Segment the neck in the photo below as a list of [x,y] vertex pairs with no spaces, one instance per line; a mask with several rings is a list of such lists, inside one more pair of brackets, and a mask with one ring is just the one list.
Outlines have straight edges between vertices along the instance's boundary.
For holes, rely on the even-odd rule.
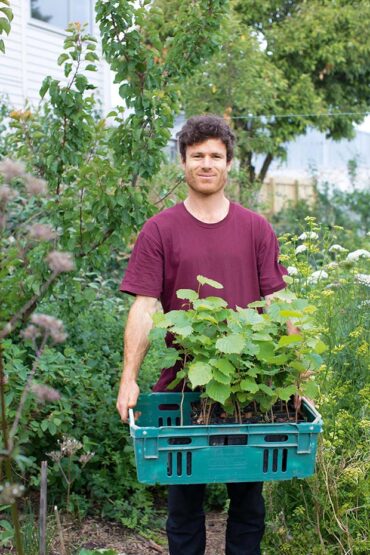
[[227,215],[229,210],[230,202],[223,194],[217,195],[204,196],[200,197],[193,195],[189,191],[188,197],[185,199],[184,204],[187,210],[197,219],[205,223],[216,223],[224,219]]

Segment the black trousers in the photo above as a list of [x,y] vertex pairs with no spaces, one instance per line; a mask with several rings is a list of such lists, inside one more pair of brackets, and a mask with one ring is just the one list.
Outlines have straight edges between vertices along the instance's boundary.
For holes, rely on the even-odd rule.
[[[169,486],[168,495],[168,518],[166,527],[169,545],[169,555],[204,555],[206,542],[205,521],[205,515],[203,509],[203,504],[206,486],[202,484],[182,485]],[[228,493],[230,500],[226,533],[226,542],[225,555],[261,555],[260,544],[264,531],[264,519],[265,515],[264,502],[262,495],[262,482],[236,483],[227,484]]]

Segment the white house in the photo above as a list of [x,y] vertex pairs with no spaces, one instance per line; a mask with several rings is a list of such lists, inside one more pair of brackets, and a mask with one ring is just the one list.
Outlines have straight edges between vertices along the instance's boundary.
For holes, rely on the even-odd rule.
[[[99,39],[99,32],[94,16],[94,8],[95,0],[12,0],[10,4],[14,14],[14,18],[11,24],[11,31],[9,35],[3,35],[6,49],[5,55],[0,53],[0,96],[5,96],[12,107],[19,108],[23,107],[27,99],[33,106],[39,102],[39,90],[44,77],[50,74],[53,78],[64,80],[63,68],[57,65],[57,59],[63,49],[63,43],[67,34],[65,30],[70,21],[77,21],[88,24],[88,29],[95,37]],[[97,87],[95,94],[100,99],[103,113],[107,113],[111,108],[111,79],[109,65],[101,59],[97,72],[89,72],[89,78]],[[101,54],[100,43],[96,53]]]

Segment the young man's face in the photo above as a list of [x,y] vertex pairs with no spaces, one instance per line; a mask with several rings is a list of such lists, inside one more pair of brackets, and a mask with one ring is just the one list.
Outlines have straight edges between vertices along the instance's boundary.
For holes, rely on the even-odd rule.
[[214,194],[218,192],[224,188],[227,180],[227,176],[231,166],[231,161],[227,163],[227,153],[225,144],[220,139],[212,138],[200,143],[187,146],[186,151],[186,160],[182,163],[185,173],[185,178],[188,185],[192,190],[206,196]]

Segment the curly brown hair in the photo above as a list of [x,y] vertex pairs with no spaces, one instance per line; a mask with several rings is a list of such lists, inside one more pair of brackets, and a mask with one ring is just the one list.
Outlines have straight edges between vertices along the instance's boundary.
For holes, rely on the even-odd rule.
[[178,134],[179,148],[180,154],[183,161],[186,161],[186,148],[191,145],[203,142],[213,138],[220,139],[225,145],[227,153],[227,161],[230,162],[232,160],[234,147],[235,137],[230,128],[222,117],[214,115],[207,115],[193,116],[188,119]]

